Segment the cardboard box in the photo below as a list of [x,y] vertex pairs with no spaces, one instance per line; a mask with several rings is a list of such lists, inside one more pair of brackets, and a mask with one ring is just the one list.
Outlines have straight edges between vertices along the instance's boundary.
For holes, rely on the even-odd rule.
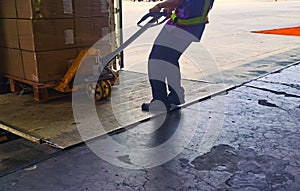
[[77,49],[65,49],[67,50],[46,51],[42,52],[38,52],[22,51],[23,64],[25,76],[25,79],[30,80],[36,82],[47,82],[59,80],[64,76],[67,71],[69,67],[77,56]]
[[75,17],[94,17],[105,16],[109,15],[110,3],[112,1],[108,0],[75,0],[74,3],[74,13]]
[[14,48],[18,49],[20,48],[19,43],[18,33],[17,24],[17,20],[15,19],[0,19],[0,45],[1,47]]
[[14,7],[16,7],[15,0],[0,0],[0,18],[17,18],[16,8]]
[[73,19],[62,19],[28,20],[24,20],[18,19],[19,36],[20,42],[20,47],[22,50],[35,51],[46,51],[51,50],[66,49],[75,47],[74,28]]
[[44,0],[40,1],[34,0],[16,0],[17,14],[19,19],[20,18],[24,19],[45,18],[73,18],[73,1],[71,0]]
[[0,59],[1,57],[0,66],[0,74],[5,75],[9,75],[14,76],[20,78],[24,78],[24,74],[23,70],[22,63],[21,51],[17,49],[4,48],[0,47]]
[[108,21],[109,23],[108,17],[99,17],[95,18],[77,18],[75,19],[76,43],[77,47],[86,47],[91,46],[93,45],[103,37],[109,33],[109,26]]

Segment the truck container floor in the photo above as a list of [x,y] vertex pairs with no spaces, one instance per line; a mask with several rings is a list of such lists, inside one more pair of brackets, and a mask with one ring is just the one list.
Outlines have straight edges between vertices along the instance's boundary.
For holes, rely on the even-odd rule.
[[[41,103],[35,102],[31,94],[23,95],[5,94],[0,96],[0,128],[8,131],[27,139],[37,143],[46,143],[58,148],[63,149],[82,142],[83,140],[77,128],[73,115],[72,102],[72,98],[71,94],[67,96]],[[112,96],[106,99],[96,103],[96,110],[102,125],[106,133],[121,129],[137,122],[150,118],[152,114],[141,111],[141,104],[151,100],[151,89],[147,78],[147,74],[129,71],[120,71],[119,85],[113,86],[112,92]],[[186,79],[181,81],[186,93],[186,105],[215,93],[220,92],[225,89],[224,84],[218,84],[197,80],[188,80]],[[104,131],[97,131],[97,129],[86,127],[86,131],[89,131],[89,137],[85,137],[84,140],[91,139],[101,135]]]

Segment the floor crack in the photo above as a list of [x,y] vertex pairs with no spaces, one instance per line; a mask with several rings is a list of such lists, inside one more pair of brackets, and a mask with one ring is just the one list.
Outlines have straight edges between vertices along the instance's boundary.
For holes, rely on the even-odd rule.
[[263,80],[256,80],[258,81],[266,83],[274,84],[286,86],[292,88],[299,90],[300,90],[300,85],[296,84],[290,84],[278,82],[274,82]]
[[273,93],[277,95],[284,95],[285,97],[289,97],[300,98],[300,96],[298,95],[287,93],[283,91],[277,91],[265,88],[258,87],[249,85],[245,85],[245,87],[253,88],[256,89],[264,91],[267,91]]

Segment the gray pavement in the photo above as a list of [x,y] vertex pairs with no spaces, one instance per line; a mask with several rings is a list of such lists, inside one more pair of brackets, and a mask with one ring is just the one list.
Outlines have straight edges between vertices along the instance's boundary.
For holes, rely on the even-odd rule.
[[159,157],[163,157],[171,148],[182,152],[166,163],[149,168],[144,168],[135,169],[118,167],[124,165],[123,167],[132,167],[139,162],[131,153],[125,154],[112,147],[111,150],[116,153],[116,161],[103,159],[96,155],[91,145],[100,143],[107,137],[102,137],[80,146],[64,151],[59,155],[36,164],[28,168],[8,175],[0,179],[0,190],[7,191],[52,190],[58,191],[63,190],[79,191],[84,190],[147,190],[151,191],[162,190],[293,190],[300,190],[300,129],[300,81],[299,77],[300,63],[296,63],[284,69],[267,75],[208,99],[171,113],[167,115],[163,123],[158,127],[156,122],[161,121],[159,116],[126,129],[122,132],[110,135],[113,140],[134,150],[155,148],[168,142],[176,136],[173,146],[160,150],[159,155],[139,155],[141,160],[147,159],[157,161]]

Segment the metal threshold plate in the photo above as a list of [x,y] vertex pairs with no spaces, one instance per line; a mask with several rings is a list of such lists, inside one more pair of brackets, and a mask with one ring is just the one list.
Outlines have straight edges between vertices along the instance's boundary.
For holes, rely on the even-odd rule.
[[[63,149],[82,142],[82,138],[79,133],[73,116],[72,103],[72,96],[67,96],[60,99],[56,99],[43,103],[38,103],[34,101],[32,95],[24,95],[20,96],[11,94],[5,94],[0,96],[0,128],[1,128],[35,142],[40,143],[47,143],[55,147]],[[117,103],[112,103],[111,97],[96,103],[97,113],[106,132],[105,133],[111,132],[129,125],[133,124],[151,117],[152,113],[142,112],[140,107],[142,103],[151,100],[151,92],[147,77],[147,74],[128,71],[120,71],[120,84],[113,87],[113,94],[120,96],[124,101]],[[195,80],[181,80],[186,92],[186,104],[191,103],[215,93],[225,90],[224,84],[216,84]],[[101,135],[103,133],[92,128],[90,129],[87,127],[91,139]]]

